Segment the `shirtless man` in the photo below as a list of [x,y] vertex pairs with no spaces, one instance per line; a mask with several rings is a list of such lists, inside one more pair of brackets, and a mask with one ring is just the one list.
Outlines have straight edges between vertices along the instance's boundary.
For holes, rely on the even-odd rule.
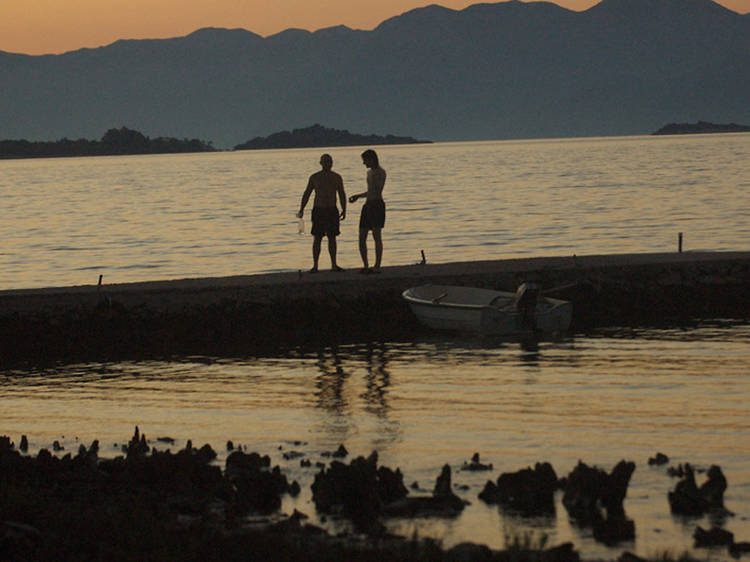
[[[350,197],[349,202],[353,202],[362,197],[366,197],[366,201],[361,210],[359,229],[359,250],[364,266],[359,272],[368,274],[380,272],[383,249],[381,231],[385,223],[385,203],[382,197],[382,193],[386,179],[386,171],[380,167],[378,157],[374,150],[369,149],[361,154],[363,163],[367,168],[367,191]],[[375,245],[375,263],[373,268],[369,267],[367,247],[367,234],[371,229]]]
[[[312,250],[314,263],[310,273],[318,272],[318,264],[323,236],[327,236],[332,271],[344,271],[337,265],[336,258],[337,249],[336,238],[340,232],[339,228],[340,220],[344,220],[346,215],[346,197],[341,175],[332,171],[333,160],[329,154],[323,154],[320,158],[320,163],[322,170],[311,175],[302,197],[300,208],[297,214],[298,218],[303,218],[304,209],[313,191],[315,192],[312,214],[312,226],[311,233],[314,237]],[[342,211],[339,213],[336,203],[337,193],[340,199]]]

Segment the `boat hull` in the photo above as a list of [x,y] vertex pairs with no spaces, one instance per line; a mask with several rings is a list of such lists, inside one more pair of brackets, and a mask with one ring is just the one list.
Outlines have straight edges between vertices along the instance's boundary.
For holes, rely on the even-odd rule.
[[490,335],[519,335],[533,332],[552,333],[564,332],[568,329],[572,318],[572,303],[565,301],[541,297],[533,309],[533,313],[520,311],[515,307],[515,293],[465,287],[436,285],[425,285],[405,290],[402,295],[421,323],[433,329],[463,332],[472,332]]

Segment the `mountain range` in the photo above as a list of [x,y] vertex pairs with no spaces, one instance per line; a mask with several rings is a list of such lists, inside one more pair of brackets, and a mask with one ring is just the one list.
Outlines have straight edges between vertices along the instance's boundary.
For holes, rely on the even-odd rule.
[[252,138],[313,123],[376,134],[388,133],[440,140],[468,140],[647,134],[667,122],[750,122],[750,14],[740,15],[709,0],[604,0],[584,12],[574,12],[546,2],[523,3],[515,0],[454,10],[435,5],[416,9],[385,21],[369,32],[340,26],[309,32],[293,28],[265,38],[246,30],[205,28],[181,38],[150,40],[121,40],[105,47],[40,56],[0,52],[0,138],[38,140],[95,136],[112,126],[126,126],[151,135],[205,139],[224,149]]

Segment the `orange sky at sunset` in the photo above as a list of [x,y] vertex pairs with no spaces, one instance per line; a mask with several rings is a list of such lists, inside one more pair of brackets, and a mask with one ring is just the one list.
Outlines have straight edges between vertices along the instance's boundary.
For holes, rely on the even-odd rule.
[[[0,51],[31,54],[56,54],[84,47],[96,47],[109,44],[121,38],[139,39],[183,36],[202,27],[243,28],[265,36],[293,27],[311,30],[342,24],[355,29],[371,29],[384,20],[414,8],[435,3],[452,9],[462,9],[481,0],[445,0],[432,2],[421,0],[212,0],[85,0],[0,0]],[[600,0],[557,0],[557,4],[573,10],[585,10]],[[750,0],[719,0],[720,4],[739,13],[750,13]]]

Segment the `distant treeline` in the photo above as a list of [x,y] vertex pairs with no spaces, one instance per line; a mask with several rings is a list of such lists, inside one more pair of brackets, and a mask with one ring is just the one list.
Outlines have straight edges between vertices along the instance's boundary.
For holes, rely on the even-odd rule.
[[65,138],[55,141],[0,140],[0,158],[18,158],[117,155],[148,154],[202,152],[215,151],[211,142],[194,139],[179,139],[166,137],[150,138],[137,131],[123,127],[119,129],[109,129],[99,141],[95,141],[84,139],[72,140]]
[[688,134],[722,133],[731,132],[750,132],[750,126],[735,124],[736,123],[724,124],[718,124],[702,121],[695,123],[669,123],[653,133],[653,135]]
[[430,143],[430,141],[391,135],[381,136],[372,134],[364,135],[351,133],[347,130],[339,130],[329,128],[316,124],[309,127],[275,133],[266,137],[257,137],[244,143],[235,146],[234,150],[284,148],[302,148],[336,146],[385,145]]

